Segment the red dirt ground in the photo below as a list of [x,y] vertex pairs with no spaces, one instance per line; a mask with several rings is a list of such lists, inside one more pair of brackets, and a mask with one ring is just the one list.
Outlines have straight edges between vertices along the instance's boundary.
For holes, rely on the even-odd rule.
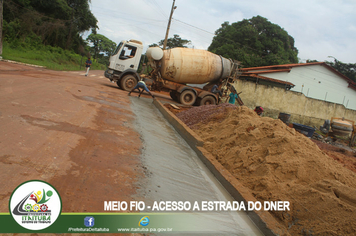
[[139,158],[141,143],[139,135],[133,128],[134,115],[131,111],[129,98],[126,92],[121,90],[102,75],[104,71],[90,71],[89,76],[84,77],[84,71],[76,72],[60,72],[37,68],[0,61],[0,177],[2,181],[0,193],[0,212],[8,212],[8,204],[10,195],[18,185],[26,181],[36,179],[46,181],[56,188],[62,199],[62,212],[103,212],[104,200],[128,201],[132,200],[144,172]]

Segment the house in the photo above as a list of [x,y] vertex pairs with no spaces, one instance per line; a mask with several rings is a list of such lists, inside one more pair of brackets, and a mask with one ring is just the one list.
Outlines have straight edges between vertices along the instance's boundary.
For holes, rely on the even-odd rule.
[[240,78],[246,80],[253,81],[259,84],[263,84],[278,87],[282,87],[288,90],[302,93],[307,97],[343,105],[349,109],[356,110],[356,83],[330,66],[323,62],[317,62],[313,63],[291,64],[247,68],[243,68]]

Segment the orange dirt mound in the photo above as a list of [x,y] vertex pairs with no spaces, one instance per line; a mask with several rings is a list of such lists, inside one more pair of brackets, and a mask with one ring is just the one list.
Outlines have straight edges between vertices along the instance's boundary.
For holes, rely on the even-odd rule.
[[164,104],[165,107],[174,114],[176,115],[176,114],[189,109],[192,107],[188,107],[178,106],[174,104],[173,104],[174,106],[180,108],[178,109],[173,107],[170,103],[168,103]]
[[[356,235],[356,174],[328,156],[314,143],[308,138],[285,125],[282,121],[256,115],[253,110],[246,107],[216,106],[221,112],[212,114],[211,108],[198,107],[176,114],[185,122],[205,141],[204,147],[215,156],[217,160],[239,180],[244,186],[248,188],[259,201],[290,201],[291,205],[290,211],[278,212],[270,212],[292,235]],[[199,123],[189,122],[190,117],[206,117]]]

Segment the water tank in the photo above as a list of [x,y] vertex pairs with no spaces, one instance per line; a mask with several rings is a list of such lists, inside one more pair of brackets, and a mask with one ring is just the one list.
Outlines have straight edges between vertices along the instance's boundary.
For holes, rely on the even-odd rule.
[[163,51],[163,57],[161,60],[161,69],[160,71],[163,78],[174,82],[186,84],[186,83],[193,84],[201,84],[228,77],[230,75],[231,67],[231,62],[227,59],[220,56],[212,53],[208,51],[204,50],[185,48],[174,48]]
[[146,54],[147,57],[153,59],[155,61],[161,60],[163,56],[163,50],[161,48],[157,47],[151,47],[147,49]]

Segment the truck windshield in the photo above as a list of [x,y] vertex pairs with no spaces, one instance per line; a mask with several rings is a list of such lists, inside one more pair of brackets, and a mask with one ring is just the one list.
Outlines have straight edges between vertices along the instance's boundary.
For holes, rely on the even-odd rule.
[[117,47],[114,53],[112,54],[115,55],[119,52],[119,51],[123,44],[121,41],[120,43]]

